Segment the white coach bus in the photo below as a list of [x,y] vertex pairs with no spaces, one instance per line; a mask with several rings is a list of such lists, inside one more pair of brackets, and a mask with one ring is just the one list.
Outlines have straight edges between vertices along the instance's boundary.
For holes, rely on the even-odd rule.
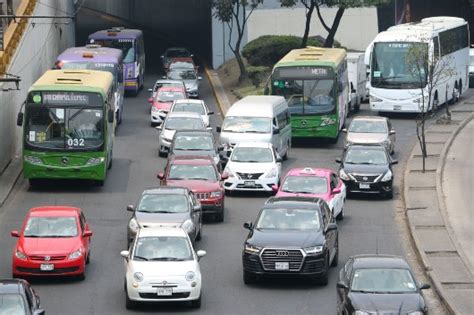
[[460,96],[468,87],[469,41],[469,25],[463,18],[449,17],[432,17],[423,19],[419,22],[403,24],[391,27],[386,31],[379,33],[367,48],[365,55],[365,62],[370,68],[370,79],[369,83],[370,97],[370,110],[381,112],[395,112],[414,113],[422,111],[422,96],[419,77],[413,75],[409,70],[405,61],[407,54],[414,45],[428,45],[430,64],[433,59],[437,59],[439,65],[447,65],[446,69],[450,69],[453,74],[442,80],[435,81],[430,100],[426,86],[423,94],[425,98],[425,107],[429,110],[447,101],[457,101]]

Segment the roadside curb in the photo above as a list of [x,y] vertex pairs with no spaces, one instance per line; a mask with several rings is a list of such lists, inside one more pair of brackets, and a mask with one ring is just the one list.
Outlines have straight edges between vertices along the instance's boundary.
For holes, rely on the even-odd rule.
[[227,110],[232,106],[226,94],[222,83],[217,73],[206,65],[204,67],[204,71],[209,82],[215,98],[221,112],[224,117],[227,112]]
[[5,170],[0,177],[0,207],[2,207],[6,200],[9,196],[19,178],[22,173],[22,164],[20,158],[14,158]]
[[451,314],[470,314],[469,306],[474,295],[474,278],[464,253],[454,234],[453,230],[448,220],[442,185],[442,176],[447,154],[455,138],[474,116],[474,104],[465,102],[450,107],[452,119],[450,124],[445,125],[434,122],[427,126],[426,137],[428,152],[426,172],[422,173],[420,165],[421,159],[418,140],[413,147],[404,172],[403,187],[403,197],[405,204],[405,214],[407,219],[409,231],[424,271],[432,282],[434,289]]

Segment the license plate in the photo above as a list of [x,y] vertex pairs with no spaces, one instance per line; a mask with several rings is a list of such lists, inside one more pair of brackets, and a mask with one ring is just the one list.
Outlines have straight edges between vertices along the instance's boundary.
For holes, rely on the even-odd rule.
[[287,262],[275,262],[275,270],[289,270],[289,263]]
[[52,264],[41,264],[40,266],[40,270],[43,271],[53,271],[54,269],[54,265]]
[[393,108],[393,110],[401,110],[401,105],[394,105]]
[[173,288],[158,288],[157,291],[157,295],[160,296],[171,296],[173,292],[172,289]]
[[255,187],[255,181],[244,181],[244,186],[247,187]]
[[359,186],[360,189],[370,189],[370,184],[362,183],[360,183]]

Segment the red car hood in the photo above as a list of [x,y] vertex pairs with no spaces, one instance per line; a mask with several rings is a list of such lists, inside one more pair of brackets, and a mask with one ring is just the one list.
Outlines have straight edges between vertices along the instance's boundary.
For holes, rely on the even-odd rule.
[[275,197],[290,197],[294,196],[301,197],[315,197],[320,198],[329,203],[329,202],[331,199],[331,195],[327,193],[321,194],[315,194],[297,193],[293,193],[281,191],[278,191]]
[[153,107],[154,107],[161,110],[169,110],[171,108],[172,102],[162,102],[154,101],[153,103]]
[[66,255],[76,250],[80,247],[80,243],[79,237],[67,238],[23,238],[19,245],[21,246],[24,252],[28,255],[38,255],[42,254],[55,255]]
[[203,193],[208,192],[217,191],[222,189],[220,183],[217,181],[194,180],[168,180],[166,185],[173,186],[179,186],[188,188],[194,192],[197,193]]

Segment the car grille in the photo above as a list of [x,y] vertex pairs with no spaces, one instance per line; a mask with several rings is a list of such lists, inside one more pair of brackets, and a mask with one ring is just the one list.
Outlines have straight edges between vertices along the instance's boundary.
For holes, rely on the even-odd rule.
[[258,178],[264,174],[265,173],[241,173],[237,172],[237,176],[238,175],[240,179],[249,180],[253,180],[260,179]]
[[174,293],[170,296],[159,296],[155,293],[139,293],[140,298],[147,299],[170,299],[187,298],[190,296],[190,292],[180,292],[178,293]]
[[244,270],[251,272],[261,272],[263,271],[261,266],[259,257],[257,255],[253,255],[245,254],[244,258],[243,259],[243,264]]
[[351,174],[352,177],[358,182],[367,182],[372,183],[370,182],[375,182],[376,179],[380,176],[379,174],[373,175],[374,174],[370,175],[356,174]]
[[[67,257],[65,256],[58,256],[40,255],[30,255],[32,256],[28,256],[31,260],[46,261],[58,261],[63,260]],[[46,257],[49,257],[49,259],[46,259]]]
[[35,274],[54,274],[69,273],[74,272],[79,270],[79,267],[58,268],[53,269],[55,270],[49,271],[43,271],[38,268],[37,268],[36,268],[16,267],[16,270],[20,272],[30,273]]
[[289,271],[300,271],[302,264],[304,258],[301,250],[295,249],[297,250],[283,249],[264,249],[261,255],[262,263],[265,270],[271,271],[275,271],[275,262],[289,262]]
[[195,197],[199,200],[208,199],[210,198],[210,193],[195,193]]
[[[256,184],[255,187],[248,187],[243,184],[238,184],[236,187],[240,189],[248,189],[252,190],[257,189],[263,189],[263,186],[259,184]],[[231,186],[230,184],[229,186]]]
[[315,259],[316,258],[311,258],[307,256],[304,264],[302,270],[303,273],[319,273],[323,272],[325,267],[324,261],[325,260],[321,258]]

